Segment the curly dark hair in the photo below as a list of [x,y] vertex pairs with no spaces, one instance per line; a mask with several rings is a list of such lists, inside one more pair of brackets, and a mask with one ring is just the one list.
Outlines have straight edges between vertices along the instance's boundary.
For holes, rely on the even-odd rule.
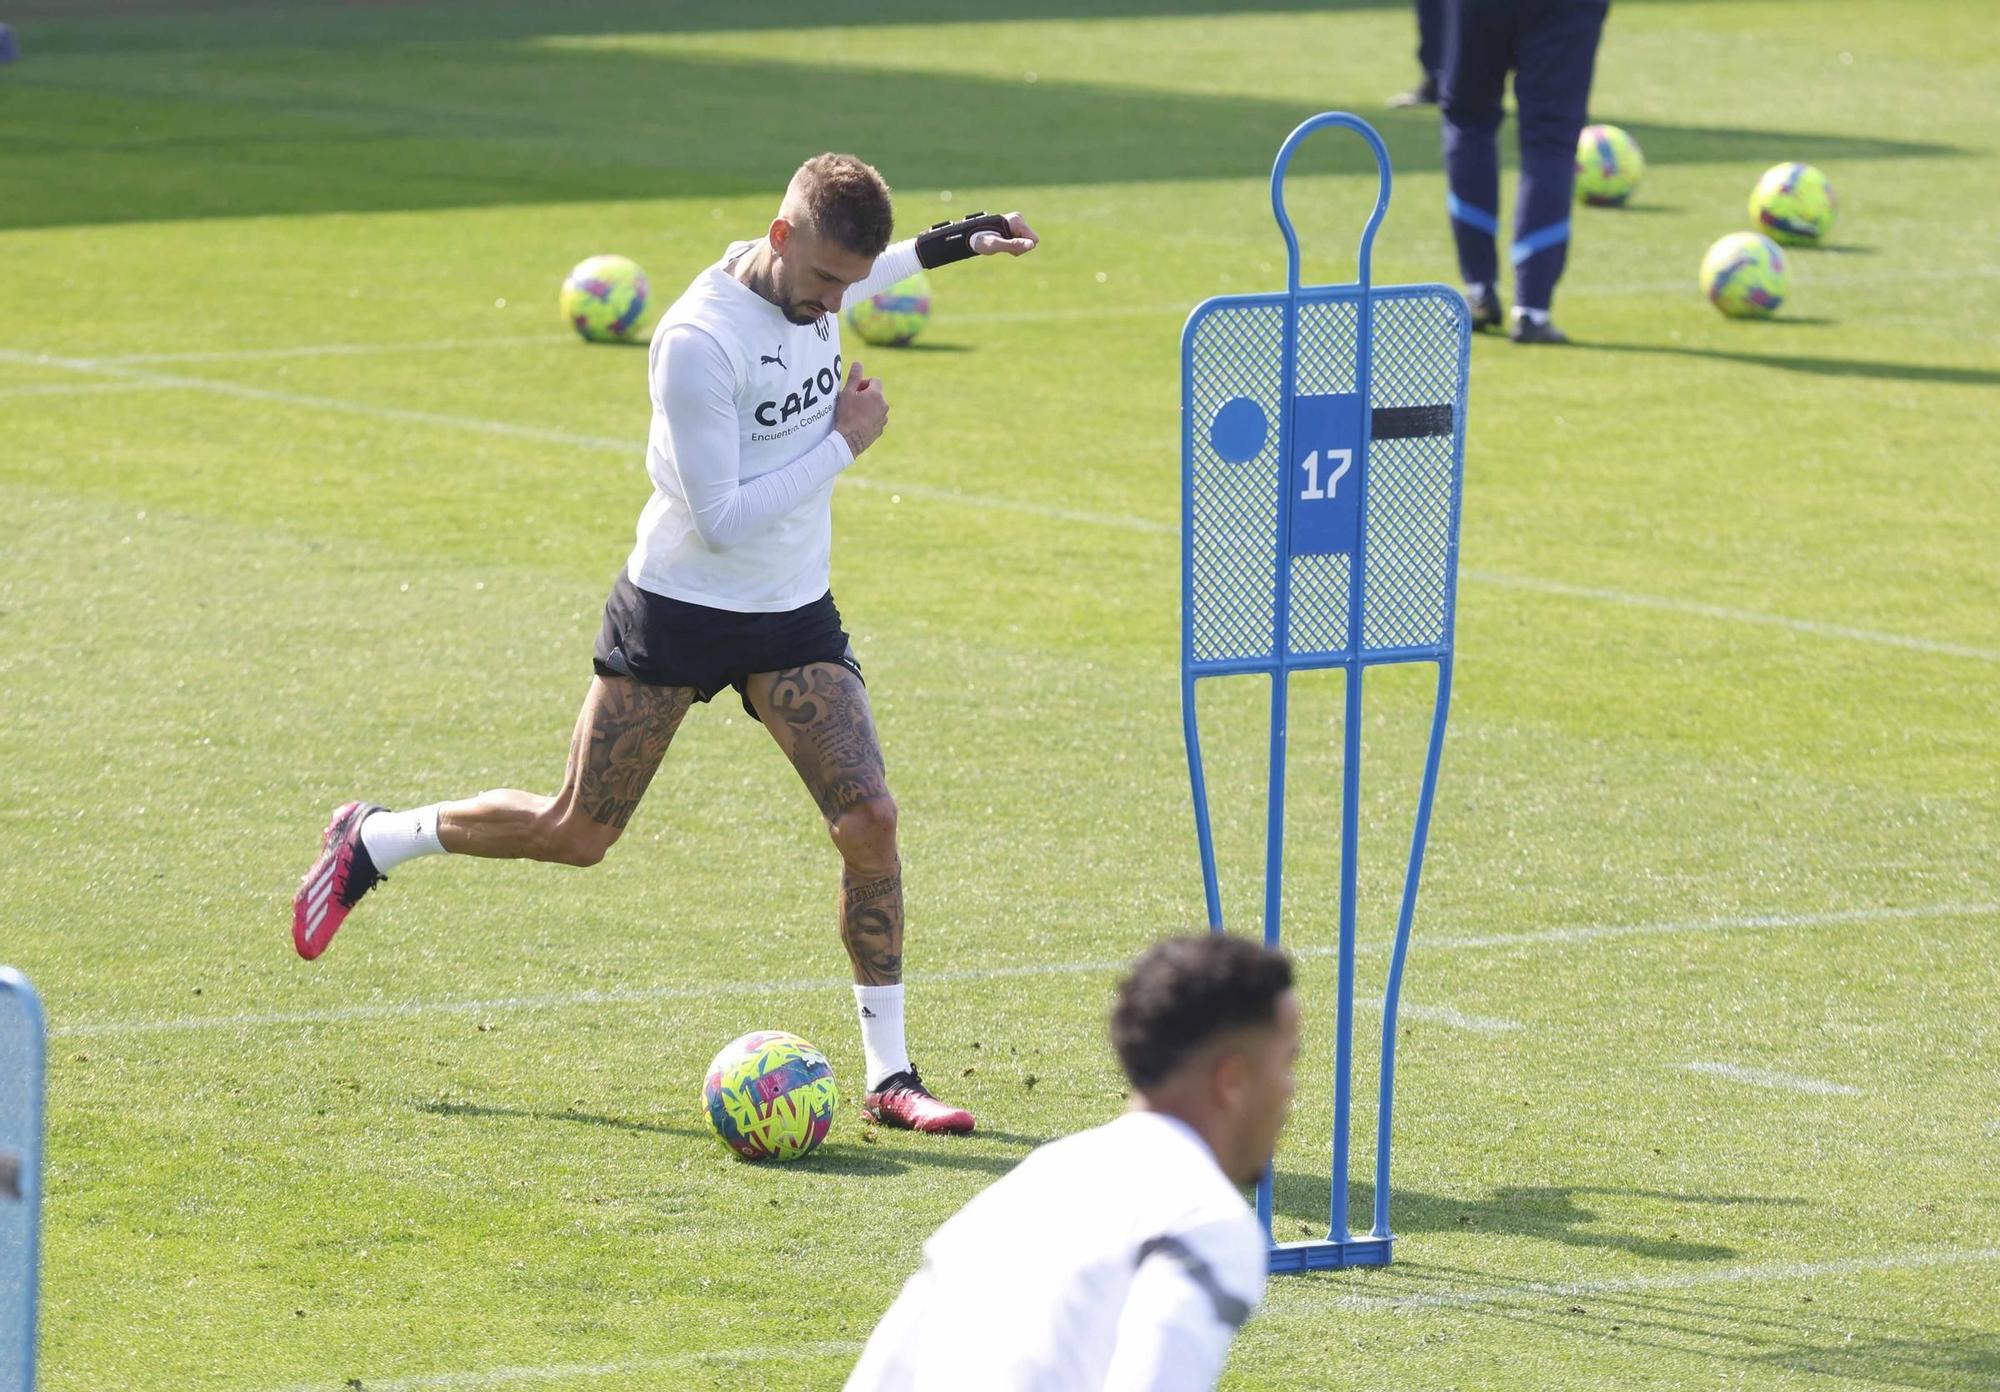
[[1294,984],[1291,963],[1285,955],[1244,938],[1219,933],[1165,940],[1142,954],[1120,986],[1110,1022],[1111,1039],[1124,1071],[1135,1088],[1144,1091],[1162,1082],[1193,1052],[1215,1036],[1239,1028],[1276,1022],[1278,999]]
[[874,168],[850,154],[823,153],[805,162],[794,176],[791,187],[803,205],[803,220],[808,230],[859,256],[878,257],[889,242],[894,227],[890,188]]

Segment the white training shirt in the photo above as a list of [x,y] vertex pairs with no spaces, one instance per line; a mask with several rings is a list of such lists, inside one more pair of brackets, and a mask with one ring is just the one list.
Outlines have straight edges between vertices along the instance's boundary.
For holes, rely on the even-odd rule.
[[[648,353],[652,414],[646,466],[655,491],[640,518],[626,574],[641,589],[705,606],[741,612],[796,610],[820,597],[829,587],[833,480],[854,460],[844,439],[832,431],[833,411],[846,365],[841,355],[838,313],[801,326],[731,275],[728,267],[757,244],[739,241],[693,282],[657,323]],[[845,291],[843,301],[883,289],[920,269],[913,240],[890,245],[876,261],[868,277]]]
[[944,1224],[925,1244],[923,1262],[876,1329],[846,1385],[847,1392],[1209,1392],[1222,1371],[1233,1335],[1263,1298],[1268,1248],[1261,1226],[1200,1136],[1180,1121],[1153,1112],[1133,1112],[1101,1127],[1041,1147]]

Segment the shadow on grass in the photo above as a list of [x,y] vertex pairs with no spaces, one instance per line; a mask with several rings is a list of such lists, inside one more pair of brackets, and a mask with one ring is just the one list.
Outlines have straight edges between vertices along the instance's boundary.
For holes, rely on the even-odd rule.
[[[1424,1232],[1467,1231],[1539,1238],[1574,1246],[1616,1249],[1649,1259],[1672,1261],[1717,1261],[1739,1256],[1738,1248],[1683,1239],[1676,1233],[1623,1233],[1598,1230],[1599,1213],[1579,1200],[1595,1195],[1662,1201],[1694,1207],[1800,1207],[1805,1199],[1741,1194],[1699,1194],[1586,1186],[1541,1186],[1496,1190],[1482,1199],[1449,1197],[1396,1188],[1390,1194],[1390,1226],[1399,1235]],[[1326,1231],[1329,1194],[1329,1178],[1280,1171],[1274,1184],[1275,1236],[1280,1241],[1321,1237]],[[1372,1227],[1373,1185],[1360,1179],[1349,1187],[1350,1224],[1357,1233]]]
[[[1751,353],[1665,344],[1578,341],[1576,347],[1594,351],[1706,359],[1822,376],[1980,386],[2000,385],[2000,370],[1856,359],[1847,359],[1768,353]],[[1827,323],[1832,321],[1792,319],[1778,322],[1794,325]]]
[[1765,1366],[1821,1375],[1849,1384],[1884,1383],[1913,1388],[1957,1392],[2000,1387],[2000,1333],[1968,1331],[1937,1339],[1871,1339],[1803,1343],[1767,1352],[1746,1360]]
[[868,5],[836,5],[823,0],[770,0],[751,6],[736,0],[681,0],[669,6],[650,0],[401,0],[395,5],[357,3],[353,0],[14,0],[8,15],[18,25],[26,25],[37,46],[59,52],[187,47],[234,48],[297,44],[371,44],[392,41],[451,41],[476,26],[483,35],[508,38],[653,31],[699,32],[1111,18],[1136,19],[1217,14],[1405,10],[1409,0],[1204,0],[1012,0],[1003,7],[977,0],[872,0]]
[[[455,29],[450,41],[415,43],[423,8],[373,10],[391,38],[374,47],[289,49],[267,61],[225,64],[202,50],[98,54],[11,67],[0,101],[9,136],[0,152],[0,228],[291,214],[498,206],[761,194],[774,201],[800,159],[825,148],[855,150],[915,197],[954,188],[975,201],[1001,186],[1260,178],[1280,140],[1304,117],[1358,95],[1330,91],[1312,102],[1001,77],[681,53],[644,37],[665,22],[655,17],[634,40],[558,46]],[[1857,135],[1625,122],[1655,164],[1756,161],[1774,147],[1820,164],[1957,154],[1951,146]],[[1438,170],[1441,160],[1435,116],[1388,113],[1378,122],[1399,174]],[[1302,148],[1297,174],[1372,173],[1372,158],[1359,140],[1323,139]],[[809,105],[773,99],[810,91]]]
[[1779,1370],[1824,1375],[1846,1385],[1877,1385],[1950,1392],[1992,1389],[2000,1372],[2000,1335],[1941,1324],[1920,1327],[1905,1334],[1856,1339],[1855,1330],[1880,1330],[1885,1318],[1865,1289],[1826,1285],[1805,1279],[1767,1280],[1763,1293],[1662,1289],[1593,1290],[1588,1282],[1561,1284],[1531,1282],[1515,1274],[1418,1263],[1396,1264],[1355,1279],[1354,1273],[1330,1273],[1302,1278],[1340,1284],[1365,1300],[1380,1300],[1388,1308],[1444,1310],[1456,1321],[1484,1318],[1535,1331],[1538,1340],[1588,1339],[1658,1354],[1661,1358],[1736,1365],[1750,1386],[1768,1385]]
[[[1039,1138],[982,1129],[971,1138],[916,1136],[882,1130],[843,1112],[833,1137],[811,1156],[792,1164],[769,1166],[770,1171],[787,1173],[889,1176],[917,1167],[974,1170],[997,1176],[1013,1169],[1028,1149],[1042,1142]],[[720,1144],[707,1125],[611,1116],[574,1110],[546,1110],[438,1100],[416,1104],[417,1111],[436,1116],[566,1123],[638,1133],[699,1140],[705,1144]],[[1004,1155],[977,1153],[964,1147],[983,1142],[1019,1147],[1020,1153]]]

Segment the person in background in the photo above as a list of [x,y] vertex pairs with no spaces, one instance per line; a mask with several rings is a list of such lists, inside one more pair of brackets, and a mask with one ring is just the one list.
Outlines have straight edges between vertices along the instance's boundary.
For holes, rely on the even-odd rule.
[[1510,259],[1514,269],[1515,304],[1509,334],[1518,343],[1545,344],[1568,341],[1551,320],[1552,297],[1563,270],[1569,240],[1576,143],[1586,119],[1595,58],[1609,0],[1444,0],[1446,21],[1440,91],[1443,154],[1449,189],[1447,205],[1462,277],[1477,329],[1501,327],[1497,244],[1499,177],[1497,136],[1507,75],[1513,73],[1521,157]]
[[1444,17],[1443,11],[1445,0],[1416,0],[1415,7],[1419,35],[1418,58],[1422,78],[1416,88],[1389,98],[1389,107],[1400,109],[1437,104],[1443,51]]

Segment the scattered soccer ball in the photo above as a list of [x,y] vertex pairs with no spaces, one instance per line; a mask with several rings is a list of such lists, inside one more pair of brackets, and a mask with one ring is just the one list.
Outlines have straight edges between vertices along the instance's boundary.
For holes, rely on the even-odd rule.
[[704,1088],[704,1105],[712,1128],[739,1156],[751,1161],[799,1159],[815,1150],[830,1130],[837,1102],[837,1088],[826,1057],[801,1037],[782,1031],[758,1031],[740,1037],[722,1049],[711,1063]]
[[1784,301],[1788,280],[1788,266],[1783,250],[1771,240],[1758,233],[1742,232],[1727,235],[1713,244],[1702,261],[1700,276],[1702,290],[1721,312],[1730,317],[1766,317],[1774,313]]
[[633,331],[646,308],[649,288],[647,278],[641,268],[627,257],[601,254],[582,261],[569,273],[560,293],[561,315],[585,340],[602,342],[626,339]]
[[1814,166],[1798,163],[1775,165],[1761,177],[1750,198],[1749,211],[1752,222],[1761,231],[1784,245],[1815,245],[1824,241],[1834,224],[1836,209],[1834,190],[1824,174]]
[[909,344],[920,334],[929,320],[931,309],[930,290],[926,276],[919,272],[872,296],[849,303],[845,310],[846,323],[868,343],[880,346],[901,346]]
[[1637,143],[1626,131],[1616,126],[1598,124],[1585,127],[1580,134],[1575,160],[1576,192],[1582,202],[1595,206],[1615,206],[1624,204],[1639,184],[1645,168],[1643,156]]

